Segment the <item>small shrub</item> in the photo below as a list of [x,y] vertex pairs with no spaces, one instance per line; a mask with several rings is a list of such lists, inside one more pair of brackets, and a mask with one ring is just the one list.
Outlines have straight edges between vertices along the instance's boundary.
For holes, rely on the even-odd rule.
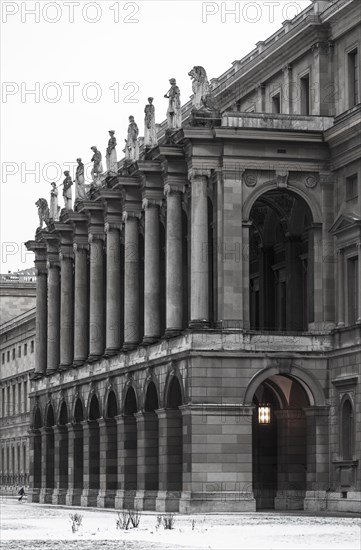
[[77,532],[82,524],[83,515],[76,513],[74,514],[70,514],[70,518],[72,523],[72,531],[73,533]]
[[175,519],[175,515],[170,513],[163,516],[163,523],[164,529],[168,529],[170,530],[174,528]]
[[163,516],[161,515],[157,515],[157,517],[156,530],[157,530],[161,527],[163,519]]
[[192,523],[192,532],[195,528],[196,522],[193,518]]
[[142,514],[140,510],[139,511],[136,507],[133,509],[129,509],[128,512],[133,528],[137,528],[139,525],[141,517]]
[[118,518],[116,522],[116,528],[119,529],[123,530],[127,530],[129,529],[131,520],[130,515],[128,510],[117,511],[118,517]]

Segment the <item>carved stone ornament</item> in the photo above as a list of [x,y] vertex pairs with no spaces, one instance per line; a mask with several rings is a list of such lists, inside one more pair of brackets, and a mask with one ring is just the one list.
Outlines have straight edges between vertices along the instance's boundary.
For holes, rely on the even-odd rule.
[[250,188],[256,187],[258,178],[256,173],[248,172],[246,171],[243,175],[243,179],[246,186]]
[[305,184],[307,188],[314,188],[317,186],[318,182],[318,178],[314,175],[310,175],[305,178]]

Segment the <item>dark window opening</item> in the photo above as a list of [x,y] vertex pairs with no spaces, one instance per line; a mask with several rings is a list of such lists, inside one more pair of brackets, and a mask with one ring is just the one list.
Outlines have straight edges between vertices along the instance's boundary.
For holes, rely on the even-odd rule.
[[350,108],[358,104],[359,100],[359,69],[358,52],[357,48],[348,54],[348,73],[349,95],[349,106]]
[[310,113],[310,78],[309,74],[300,79],[301,97],[301,115],[309,115]]

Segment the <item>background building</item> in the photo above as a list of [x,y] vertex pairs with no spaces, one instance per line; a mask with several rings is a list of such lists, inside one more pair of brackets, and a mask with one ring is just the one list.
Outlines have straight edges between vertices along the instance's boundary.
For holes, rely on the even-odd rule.
[[33,501],[119,507],[131,503],[146,509],[192,511],[241,511],[266,508],[357,511],[360,501],[360,325],[361,321],[360,194],[361,163],[360,46],[360,8],[358,0],[316,1],[281,29],[211,83],[221,110],[192,112],[191,102],[183,107],[183,128],[170,134],[162,124],[157,147],[143,153],[136,164],[119,163],[119,174],[95,191],[91,200],[80,201],[74,211],[63,211],[59,222],[51,223],[26,245],[36,253],[37,283],[37,319],[35,372],[31,395],[31,497]]
[[29,456],[28,433],[30,422],[30,403],[29,396],[30,384],[29,377],[35,366],[34,356],[35,348],[35,320],[36,278],[34,268],[25,271],[0,276],[0,306],[1,310],[0,319],[0,424],[0,484],[3,490],[10,490],[19,485],[28,485],[29,477]]

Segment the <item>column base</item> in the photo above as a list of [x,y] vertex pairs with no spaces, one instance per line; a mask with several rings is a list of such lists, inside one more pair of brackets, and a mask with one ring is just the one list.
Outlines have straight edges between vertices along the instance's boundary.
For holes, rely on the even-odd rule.
[[274,504],[275,510],[303,510],[304,504],[305,491],[295,490],[286,490],[284,491],[278,491],[274,500]]
[[341,492],[315,491],[307,491],[304,501],[304,510],[311,511],[322,512],[327,511],[343,513],[347,512],[359,514],[360,510],[361,494],[360,492],[348,491],[346,493],[346,499]]
[[204,319],[194,319],[189,322],[189,328],[192,329],[203,329],[210,328],[210,323],[208,320]]
[[86,361],[88,359],[78,359],[74,360],[72,365],[73,367],[74,368],[82,366]]
[[45,374],[45,372],[32,372],[34,373],[30,374],[30,380],[33,381],[41,379]]
[[125,351],[131,351],[137,348],[138,347],[138,343],[124,343],[123,346],[122,350]]
[[99,491],[98,489],[83,489],[81,496],[81,506],[88,507],[96,507],[97,505],[97,499]]
[[102,508],[113,508],[115,507],[115,503],[116,491],[114,490],[100,490],[97,497],[97,507]]
[[65,502],[67,506],[79,506],[81,505],[81,501],[82,489],[75,489],[73,488],[68,490],[66,494]]
[[167,328],[165,331],[164,338],[169,339],[181,335],[182,331],[181,329],[171,328]]
[[338,322],[336,326],[336,328],[344,328],[345,326],[345,322]]
[[119,490],[116,492],[115,501],[115,508],[118,509],[134,509],[135,505],[134,504],[136,494],[136,490]]
[[322,333],[329,332],[335,329],[336,327],[335,323],[331,322],[313,322],[308,324],[308,331],[311,332]]
[[306,491],[306,496],[305,494],[303,509],[306,511],[318,512],[322,512],[327,510],[327,495],[326,491]]
[[120,348],[106,348],[103,356],[106,358],[116,355],[120,350]]
[[156,500],[158,491],[148,490],[137,490],[134,500],[134,508],[139,510],[150,511],[156,511]]
[[182,492],[179,504],[179,512],[183,514],[196,513],[194,512],[206,513],[219,512],[217,513],[236,512],[256,512],[256,502],[252,492],[248,493],[230,492],[214,492],[200,493]]
[[61,371],[65,371],[72,367],[73,364],[71,363],[67,364],[60,364],[59,367],[58,371],[63,372]]
[[102,355],[94,354],[90,354],[87,359],[87,362],[90,363],[95,362],[102,358]]
[[159,341],[160,337],[161,336],[153,336],[155,337],[150,336],[146,336],[143,338],[142,345],[148,345],[153,344]]
[[62,488],[60,489],[54,489],[54,491],[52,495],[52,504],[55,505],[65,505],[66,503],[67,490]]
[[57,370],[59,369],[47,369],[45,374],[46,376],[50,376],[59,371]]
[[54,489],[52,488],[43,488],[40,490],[39,499],[39,503],[42,504],[52,504],[52,495],[54,491]]
[[32,488],[27,491],[27,502],[32,503],[39,503],[40,492],[40,488]]
[[156,502],[156,512],[179,512],[179,503],[181,495],[181,491],[170,492],[172,491],[158,491]]

